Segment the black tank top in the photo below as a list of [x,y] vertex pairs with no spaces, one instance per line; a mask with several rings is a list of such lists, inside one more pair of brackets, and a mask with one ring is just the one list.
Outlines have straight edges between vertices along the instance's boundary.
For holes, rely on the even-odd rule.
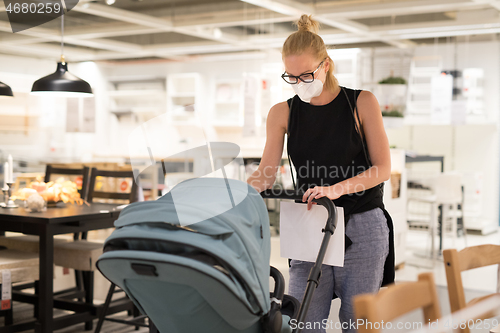
[[[350,106],[345,93],[341,90],[335,99],[326,105],[316,106],[302,101],[295,95],[289,116],[287,149],[296,170],[299,190],[304,191],[313,186],[330,186],[365,171],[370,165],[368,152],[364,152],[360,134],[356,130],[354,114]],[[389,230],[389,253],[385,262],[382,286],[393,283],[395,276],[395,260],[393,223],[390,214],[386,211],[382,200],[383,194],[381,185],[360,192],[342,196],[334,201],[335,205],[344,208],[345,221],[346,225],[351,214],[363,212],[376,208],[381,208],[384,212]],[[361,91],[342,87],[346,92],[353,109]],[[345,239],[346,249],[353,243],[346,234]],[[290,108],[292,99],[288,99],[288,104]]]
[[[319,186],[330,186],[363,172],[370,167],[364,152],[360,134],[356,130],[355,119],[345,93],[341,90],[334,100],[325,105],[318,106],[303,102],[297,95],[293,98],[293,102],[289,117],[287,149],[296,171],[298,189],[304,192],[310,187]],[[346,215],[367,211],[377,207],[383,208],[382,193],[380,186],[355,193],[344,195],[333,201],[338,206],[343,207]],[[353,108],[360,91],[344,87]],[[292,99],[288,99],[288,105],[290,106]]]

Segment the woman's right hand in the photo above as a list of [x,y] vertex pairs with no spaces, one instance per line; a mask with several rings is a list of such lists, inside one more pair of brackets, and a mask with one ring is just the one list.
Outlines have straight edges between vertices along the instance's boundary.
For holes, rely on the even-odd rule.
[[284,138],[287,128],[289,110],[287,102],[283,102],[275,105],[269,111],[266,123],[266,142],[260,164],[257,170],[247,179],[247,183],[253,187],[259,192],[261,192],[271,187],[274,183],[276,178],[276,174],[282,158],[284,142]]

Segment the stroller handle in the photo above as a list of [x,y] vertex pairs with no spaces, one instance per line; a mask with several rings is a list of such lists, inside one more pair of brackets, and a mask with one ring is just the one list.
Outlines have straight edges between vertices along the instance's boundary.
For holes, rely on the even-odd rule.
[[[313,199],[313,203],[314,202],[325,207],[328,213],[328,217],[325,229],[327,231],[329,231],[333,234],[337,226],[336,209],[335,205],[332,200],[326,197],[322,197],[318,199]],[[270,189],[260,192],[263,198],[283,199],[296,200],[302,200],[304,194],[299,191],[293,190],[287,190],[281,189],[277,191]]]
[[[336,229],[337,221],[336,207],[332,200],[326,197],[317,198],[312,201],[325,207],[328,212],[328,216],[325,228],[322,230],[324,234],[323,238],[316,260],[309,274],[306,290],[303,297],[297,316],[297,323],[305,323],[307,313],[313,297],[314,292],[319,283],[321,272],[321,267],[324,260],[330,239]],[[273,191],[272,189],[261,192],[261,196],[264,198],[289,199],[298,201],[299,199],[301,203],[304,194],[294,190],[287,190]],[[293,331],[293,333],[300,333],[303,329],[298,325]]]

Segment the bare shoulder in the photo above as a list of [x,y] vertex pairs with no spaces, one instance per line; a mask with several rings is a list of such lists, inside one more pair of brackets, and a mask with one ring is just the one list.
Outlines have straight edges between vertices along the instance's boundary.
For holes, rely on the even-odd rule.
[[268,114],[267,120],[268,128],[281,129],[286,132],[287,126],[288,121],[289,109],[287,101],[275,104],[270,110]]
[[358,111],[362,119],[371,117],[381,115],[380,107],[377,99],[373,93],[364,89],[359,95],[357,101]]

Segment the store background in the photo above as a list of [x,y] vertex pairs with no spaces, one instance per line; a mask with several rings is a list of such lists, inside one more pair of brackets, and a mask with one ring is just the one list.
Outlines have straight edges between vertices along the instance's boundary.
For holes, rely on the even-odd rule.
[[[440,61],[439,71],[481,69],[485,74],[480,80],[482,112],[451,118],[445,124],[435,124],[430,111],[422,115],[406,115],[402,125],[386,128],[390,144],[411,154],[444,156],[444,171],[460,171],[473,194],[466,226],[476,233],[489,235],[472,238],[472,243],[498,242],[499,204],[500,46],[500,18],[498,2],[492,1],[296,1],[253,1],[256,5],[235,0],[215,1],[144,1],[118,0],[110,7],[103,1],[91,2],[81,1],[77,10],[67,14],[66,58],[71,72],[90,83],[96,96],[89,102],[29,96],[32,82],[54,71],[60,53],[57,41],[60,37],[57,20],[32,30],[34,35],[12,34],[0,9],[0,80],[13,87],[15,98],[0,98],[0,163],[11,153],[17,162],[15,172],[43,172],[45,163],[98,162],[123,162],[131,158],[145,158],[140,150],[130,155],[128,140],[133,130],[145,123],[162,121],[165,129],[157,135],[155,157],[163,158],[170,150],[180,150],[205,144],[207,138],[201,129],[213,140],[234,142],[242,148],[242,157],[260,157],[265,143],[265,119],[271,106],[292,96],[293,92],[280,78],[283,68],[279,47],[294,28],[291,24],[300,14],[304,4],[317,9],[317,16],[339,22],[339,13],[347,12],[348,31],[338,30],[323,22],[322,30],[336,65],[340,84],[353,88],[371,90],[382,101],[378,81],[392,75],[403,77],[408,83],[413,81],[412,62],[423,57]],[[192,25],[191,35],[195,34],[198,22],[200,26],[198,39],[152,27],[156,19]],[[426,252],[429,248],[427,234],[418,231],[403,240],[408,250]],[[439,163],[408,164],[408,178],[439,172]],[[223,38],[233,33],[249,45],[227,46]],[[420,270],[407,266],[398,279],[413,279]],[[384,37],[380,39],[363,35],[363,24]],[[100,36],[100,32],[119,31],[130,31],[130,36]],[[438,284],[444,285],[444,272],[439,266],[436,270]],[[181,105],[193,103],[196,116]],[[494,280],[480,286],[471,281],[470,286],[490,288]],[[245,89],[249,89],[256,100],[245,99]],[[153,18],[149,21],[133,14],[144,14]],[[240,18],[249,25],[237,24]],[[153,9],[161,4],[166,5],[160,10]],[[102,12],[95,17],[91,10]],[[464,246],[461,238],[456,246]],[[457,100],[466,99],[461,93]],[[125,13],[118,8],[131,9]],[[155,53],[159,44],[163,49]]]
[[[8,82],[14,90],[15,99],[2,99],[1,113],[3,121],[0,130],[0,149],[27,163],[24,171],[33,171],[42,163],[59,162],[124,161],[129,157],[128,136],[138,126],[156,117],[167,114],[167,133],[158,133],[158,140],[170,139],[164,146],[193,147],[206,141],[198,127],[202,122],[216,140],[234,142],[240,146],[244,157],[260,157],[265,143],[265,118],[270,107],[292,95],[292,90],[283,83],[280,77],[283,69],[279,52],[271,51],[254,59],[231,60],[203,59],[186,62],[143,61],[139,60],[122,63],[69,63],[70,71],[92,84],[95,96],[95,111],[91,109],[90,132],[68,132],[68,101],[49,97],[36,97],[28,95],[32,82],[48,72],[55,66],[53,61],[15,56],[0,55],[0,74],[4,82]],[[417,154],[445,156],[445,171],[455,170],[466,173],[466,177],[473,177],[473,173],[481,173],[482,224],[495,225],[498,221],[498,143],[500,71],[500,48],[498,40],[489,42],[449,43],[417,47],[413,50],[400,50],[392,48],[358,49],[331,49],[332,57],[349,58],[336,61],[338,68],[356,69],[339,74],[340,84],[377,93],[376,82],[392,74],[409,80],[412,57],[427,56],[442,57],[442,70],[451,69],[480,68],[484,70],[483,87],[483,115],[470,116],[460,124],[434,125],[429,115],[413,119],[405,118],[403,126],[386,129],[391,145]],[[195,97],[197,118],[177,120],[168,116],[169,96],[168,79],[172,85],[184,73],[192,73],[199,87]],[[255,115],[254,135],[248,135],[243,129],[251,124],[244,124],[244,96],[242,91],[246,76],[254,79],[258,88],[256,92],[258,108]],[[229,123],[216,116],[218,91],[223,85],[231,88],[231,94],[238,94],[237,103],[232,105],[238,118]],[[437,165],[422,165],[410,168],[439,170]],[[130,97],[126,93],[146,90],[144,94]],[[116,94],[116,87],[125,90],[123,95]],[[127,83],[138,78],[146,81]],[[184,139],[188,141],[187,146],[180,142]],[[141,110],[141,102],[147,105]],[[85,127],[84,120],[80,126]]]

